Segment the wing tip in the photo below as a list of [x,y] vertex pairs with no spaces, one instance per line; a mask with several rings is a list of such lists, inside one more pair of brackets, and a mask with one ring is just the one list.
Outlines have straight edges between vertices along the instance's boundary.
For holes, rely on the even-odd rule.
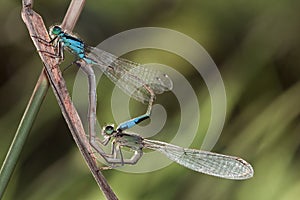
[[236,158],[237,161],[241,163],[244,167],[245,168],[245,172],[236,177],[236,179],[240,180],[249,179],[253,177],[254,175],[254,170],[250,163],[249,163],[246,161],[240,158]]

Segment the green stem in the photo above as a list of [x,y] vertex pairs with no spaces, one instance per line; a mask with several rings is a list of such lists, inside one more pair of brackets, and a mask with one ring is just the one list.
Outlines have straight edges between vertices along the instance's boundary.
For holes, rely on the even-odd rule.
[[0,171],[0,199],[1,199],[11,177],[23,147],[28,136],[30,130],[33,124],[45,96],[49,87],[49,83],[46,75],[43,70],[36,85],[32,95],[24,113],[17,130],[14,138],[9,149]]

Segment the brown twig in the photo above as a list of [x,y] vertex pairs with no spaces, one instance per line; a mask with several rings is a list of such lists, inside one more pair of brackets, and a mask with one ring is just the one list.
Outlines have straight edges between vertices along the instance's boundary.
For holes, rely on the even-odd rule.
[[[56,59],[46,55],[42,52],[56,53],[54,49],[51,45],[46,45],[41,43],[37,38],[42,38],[48,41],[50,41],[48,33],[41,16],[32,9],[33,4],[33,0],[23,0],[22,16],[22,18],[28,29],[30,35],[36,37],[31,37],[42,61],[45,67],[44,69],[48,77],[48,79],[56,97],[59,105],[73,137],[78,147],[100,188],[103,192],[107,199],[116,200],[116,196],[108,184],[105,178],[99,170],[96,163],[88,149],[89,146],[87,138],[82,125],[81,121],[68,93],[65,82],[60,71],[59,64]],[[70,31],[72,30],[80,14],[84,4],[85,0],[73,0],[71,3],[63,23],[64,28]]]

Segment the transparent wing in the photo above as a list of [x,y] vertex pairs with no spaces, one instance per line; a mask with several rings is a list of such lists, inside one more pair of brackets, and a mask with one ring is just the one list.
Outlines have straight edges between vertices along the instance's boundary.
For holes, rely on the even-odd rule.
[[237,157],[225,155],[204,151],[192,149],[183,148],[163,142],[144,139],[144,143],[146,148],[152,149],[160,152],[165,155],[170,159],[186,167],[199,172],[223,178],[232,179],[247,179],[252,177],[254,173],[251,165],[242,159]]
[[119,58],[114,55],[100,49],[93,47],[89,47],[89,52],[87,55],[88,58],[92,59],[95,63],[106,76],[121,89],[127,94],[131,96],[137,100],[147,104],[152,96],[147,89],[149,86],[155,94],[161,94],[162,92],[172,90],[173,84],[170,78],[165,74],[157,70],[144,67],[137,63],[121,58]]

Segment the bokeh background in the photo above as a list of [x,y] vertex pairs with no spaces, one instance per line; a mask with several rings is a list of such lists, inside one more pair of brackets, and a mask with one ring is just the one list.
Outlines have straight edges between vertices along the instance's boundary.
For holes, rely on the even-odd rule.
[[[299,35],[300,25],[299,1],[294,0],[278,1],[274,0],[254,1],[244,1],[230,0],[226,1],[156,0],[147,1],[127,0],[88,0],[74,31],[89,44],[97,44],[108,37],[128,29],[148,26],[169,28],[186,34],[201,44],[216,62],[225,84],[228,104],[226,121],[221,137],[213,150],[220,153],[237,155],[249,161],[254,167],[255,175],[252,179],[244,181],[225,180],[197,173],[175,164],[155,172],[140,174],[125,173],[117,170],[104,171],[109,183],[120,199],[153,199],[157,200],[176,199],[194,199],[217,200],[222,199],[291,200],[298,199],[300,195],[300,156],[299,152],[300,134],[299,114],[300,110],[300,39]],[[3,199],[31,199],[105,199],[82,158],[70,134],[53,94],[50,88]],[[1,26],[0,55],[1,59],[0,88],[1,97],[0,112],[0,160],[3,161],[35,84],[42,68],[42,64],[34,48],[25,26],[20,18],[21,1],[13,0],[1,0],[0,5],[0,18]],[[198,95],[201,114],[198,133],[191,147],[199,147],[210,118],[209,94],[201,77],[190,65],[181,58],[166,52],[151,50],[140,51],[127,55],[132,60],[143,63],[152,62],[162,63],[173,67],[184,75]],[[61,22],[70,1],[53,0],[49,1],[35,0],[34,9],[42,15],[47,26]],[[178,127],[180,112],[177,101],[169,101],[170,95],[158,97],[158,102],[166,107],[168,114],[167,132],[162,131],[155,139],[170,140],[173,131]],[[113,84],[108,81],[102,87],[99,104],[98,119],[102,122],[114,122],[109,104]],[[73,67],[63,74],[71,91],[77,69]],[[133,101],[130,110],[133,116],[144,112],[145,105]],[[62,68],[72,61],[73,56],[68,56]]]

